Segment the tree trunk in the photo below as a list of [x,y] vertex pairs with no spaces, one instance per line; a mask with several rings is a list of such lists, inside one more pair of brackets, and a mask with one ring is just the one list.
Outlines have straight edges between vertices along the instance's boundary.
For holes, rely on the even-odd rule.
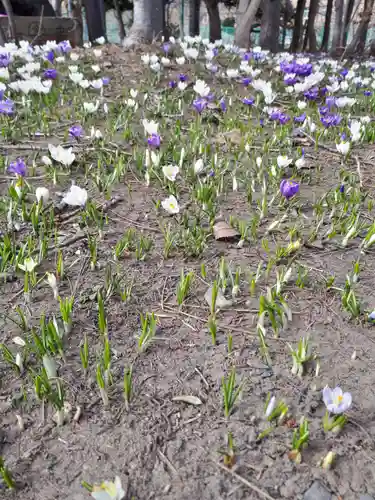
[[126,36],[124,24],[122,16],[122,13],[118,0],[113,0],[117,20],[118,24],[120,38],[120,42],[122,43]]
[[260,44],[263,49],[269,50],[274,53],[278,51],[279,45],[280,20],[281,6],[281,0],[264,0],[263,5],[263,10],[261,24],[260,40]]
[[189,35],[191,36],[195,36],[199,35],[200,31],[200,6],[201,0],[189,0],[188,8],[189,10],[188,14],[189,28]]
[[315,29],[315,20],[318,10],[319,4],[319,0],[311,0],[309,10],[307,27],[308,47],[310,53],[314,53],[317,52],[317,47]]
[[332,43],[331,51],[330,52],[332,56],[337,56],[340,51],[340,40],[342,40],[343,22],[343,0],[335,0],[335,19],[333,36]]
[[375,56],[375,38],[373,38],[370,45],[370,54],[371,56]]
[[106,36],[105,24],[104,9],[104,4],[103,0],[83,0],[83,4],[85,9],[86,19],[87,26],[88,30],[89,39],[92,43],[97,39]]
[[130,48],[143,43],[150,43],[157,37],[164,33],[165,25],[165,19],[164,0],[134,0],[133,15],[133,24],[130,29],[128,34],[123,43],[124,48]]
[[72,5],[72,14],[71,12],[72,17],[76,19],[80,22],[81,28],[80,33],[81,31],[81,38],[76,40],[76,42],[78,46],[82,46],[83,44],[83,22],[82,9],[82,5],[81,0],[75,0]]
[[4,46],[6,42],[6,39],[5,34],[3,30],[2,26],[0,26],[0,46]]
[[237,14],[236,18],[236,22],[235,43],[238,47],[244,48],[248,48],[250,44],[250,34],[251,28],[257,13],[261,0],[240,0]]
[[62,3],[61,0],[54,0],[54,10],[57,18],[62,16],[61,3]]
[[11,38],[17,43],[18,41],[15,22],[14,19],[13,11],[12,6],[10,0],[2,0],[3,5],[7,14]]
[[349,46],[347,50],[347,55],[352,55],[355,53],[361,53],[364,51],[365,47],[368,29],[372,14],[374,4],[374,0],[365,0],[364,5],[363,11],[361,16],[361,20],[352,41]]
[[354,7],[354,0],[348,0],[346,6],[344,20],[344,25],[343,34],[342,45],[345,47],[347,43],[349,31],[349,27]]
[[328,51],[328,47],[330,35],[330,31],[332,15],[333,1],[334,0],[328,0],[327,3],[325,20],[323,37],[322,42],[321,49],[319,50],[326,52]]
[[290,50],[292,52],[298,52],[300,49],[301,41],[303,33],[303,18],[306,0],[298,0],[295,17],[295,23]]
[[209,37],[211,42],[221,39],[221,23],[218,4],[218,0],[205,0],[207,11],[209,18],[209,27],[210,35]]

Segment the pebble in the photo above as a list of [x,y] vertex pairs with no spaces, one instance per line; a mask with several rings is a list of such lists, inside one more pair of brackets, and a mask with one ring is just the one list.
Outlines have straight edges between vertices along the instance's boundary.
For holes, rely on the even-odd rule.
[[375,499],[371,496],[367,494],[364,494],[360,495],[360,496],[359,500],[373,500]]
[[304,500],[331,500],[331,495],[323,484],[318,481],[314,481],[311,486],[305,493],[303,499]]

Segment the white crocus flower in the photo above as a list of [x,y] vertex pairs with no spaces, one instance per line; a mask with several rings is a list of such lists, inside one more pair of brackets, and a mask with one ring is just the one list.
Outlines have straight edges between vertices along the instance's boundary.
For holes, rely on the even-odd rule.
[[347,155],[350,149],[350,142],[341,142],[337,144],[336,143],[336,148],[339,153],[345,156]]
[[147,135],[157,134],[159,125],[158,123],[154,121],[150,121],[146,119],[143,119],[142,122],[144,128]]
[[195,60],[198,58],[199,52],[197,48],[191,47],[192,48],[187,48],[184,52],[185,56],[189,59],[193,59]]
[[285,155],[281,155],[277,157],[277,163],[278,167],[283,168],[284,168],[291,164],[293,160],[289,158]]
[[125,101],[125,103],[126,105],[131,108],[136,107],[136,103],[137,104],[135,100],[130,98]]
[[116,476],[115,481],[113,482],[104,482],[99,486],[94,486],[90,496],[96,500],[123,500],[125,497],[125,492],[122,487],[120,478]]
[[41,159],[42,162],[47,166],[51,166],[52,164],[52,162],[50,158],[46,156],[43,156]]
[[83,80],[84,79],[84,75],[81,73],[77,72],[73,72],[69,74],[69,76],[70,80],[74,82],[73,83],[77,84]]
[[265,413],[265,417],[268,418],[272,413],[275,407],[276,403],[276,398],[274,395],[270,400],[267,406]]
[[47,188],[43,187],[38,187],[37,189],[36,187],[35,195],[38,202],[38,203],[42,200],[43,203],[47,203],[49,199],[50,195],[49,191]]
[[56,301],[58,298],[58,289],[56,276],[52,273],[47,272],[47,281],[53,292],[54,298]]
[[258,168],[260,168],[262,164],[262,159],[261,157],[257,157],[256,160],[256,164]]
[[57,146],[57,147],[49,143],[48,148],[52,158],[57,162],[62,164],[66,166],[70,166],[74,161],[75,159],[75,155],[76,154],[72,153],[72,148],[63,148],[61,145]]
[[32,257],[28,257],[27,259],[26,257],[23,264],[18,264],[18,267],[25,272],[29,272],[29,273],[33,272],[37,265],[37,262],[34,261]]
[[297,104],[298,109],[301,110],[305,109],[307,107],[307,103],[304,101],[298,101]]
[[149,65],[150,61],[150,55],[148,54],[143,54],[141,57],[142,62],[146,65]]
[[178,89],[182,91],[184,91],[187,87],[188,83],[187,85],[187,82],[179,81],[178,84]]
[[67,194],[64,197],[62,201],[66,204],[72,206],[84,206],[86,203],[88,198],[88,194],[86,190],[77,186],[78,185],[72,185],[69,190]]
[[171,66],[171,62],[170,59],[163,57],[161,59],[161,64],[166,67],[167,67]]
[[174,182],[175,181],[180,169],[179,168],[178,166],[174,165],[169,165],[167,166],[163,166],[162,170],[165,177],[172,182]]
[[363,128],[363,127],[362,123],[358,120],[352,120],[349,127],[351,135],[351,138],[353,142],[357,142],[360,140]]
[[301,168],[305,165],[305,161],[304,157],[302,157],[298,159],[295,162],[295,166],[299,169]]
[[102,55],[102,50],[98,49],[94,49],[93,52],[94,56],[98,58],[100,58]]
[[131,98],[136,99],[137,95],[138,95],[138,91],[135,89],[130,89],[129,93],[130,93]]
[[97,102],[95,104],[90,102],[85,102],[83,103],[84,111],[87,113],[93,113],[98,110],[99,105],[99,101],[95,101]]
[[340,97],[335,100],[335,105],[340,108],[347,106],[351,107],[352,106],[356,103],[356,99],[343,96],[345,97]]
[[77,84],[82,88],[87,89],[90,87],[90,82],[86,79],[84,79],[82,80]]
[[206,97],[209,95],[210,91],[210,87],[202,80],[197,80],[193,88],[196,93],[202,97]]
[[99,79],[91,81],[91,86],[96,89],[98,89],[98,90],[102,88],[104,84],[103,85],[103,81],[102,79]]
[[101,139],[104,137],[99,129],[95,129],[94,126],[92,126],[90,135],[92,139]]
[[150,64],[150,69],[155,72],[159,72],[161,69],[161,64],[159,62],[155,62],[155,63]]
[[105,38],[102,36],[98,38],[94,41],[100,45],[104,45],[105,43]]
[[154,151],[147,150],[146,152],[145,159],[145,166],[148,167],[153,166],[157,167],[160,165],[161,155],[158,153]]
[[25,347],[26,345],[26,343],[21,337],[17,336],[13,338],[13,342],[17,345],[22,346],[20,347]]
[[178,65],[182,65],[185,64],[185,57],[181,56],[183,57],[180,57],[176,58],[176,62]]
[[161,202],[162,207],[170,214],[178,214],[180,210],[176,197],[172,195],[167,198]]
[[236,69],[232,69],[228,68],[226,72],[228,78],[237,78],[239,74],[239,71]]
[[204,169],[204,165],[203,158],[202,160],[201,158],[197,160],[194,165],[194,173],[197,175],[201,173]]

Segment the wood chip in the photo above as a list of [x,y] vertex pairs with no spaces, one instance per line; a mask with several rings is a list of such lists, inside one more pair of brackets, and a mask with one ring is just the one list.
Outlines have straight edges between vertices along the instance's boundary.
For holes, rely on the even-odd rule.
[[231,241],[239,239],[240,235],[236,230],[232,228],[229,224],[224,221],[217,221],[213,227],[214,232],[214,236],[217,241]]
[[172,401],[179,401],[196,406],[198,406],[202,404],[202,402],[198,397],[189,395],[180,395],[182,396],[177,396],[172,398]]

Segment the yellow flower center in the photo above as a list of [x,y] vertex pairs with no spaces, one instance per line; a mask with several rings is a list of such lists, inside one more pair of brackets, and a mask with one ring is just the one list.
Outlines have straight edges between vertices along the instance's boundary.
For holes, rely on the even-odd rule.
[[342,394],[341,396],[340,394],[337,399],[339,404],[342,402],[343,398]]

